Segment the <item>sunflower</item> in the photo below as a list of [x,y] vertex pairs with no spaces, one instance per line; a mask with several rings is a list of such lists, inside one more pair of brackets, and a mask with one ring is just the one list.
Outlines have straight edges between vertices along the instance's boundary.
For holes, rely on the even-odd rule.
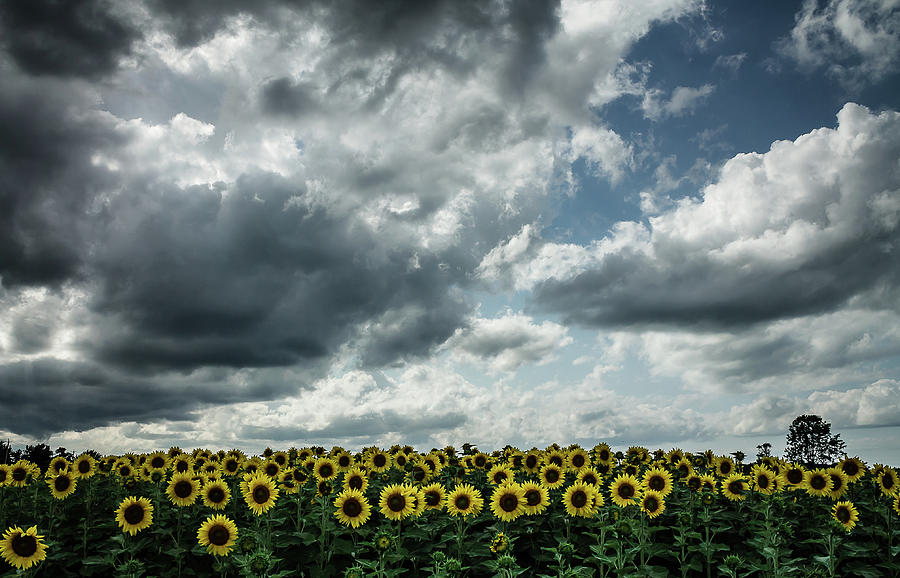
[[781,472],[779,473],[780,485],[781,486],[788,490],[802,489],[805,478],[805,469],[800,464],[791,463],[782,468]]
[[153,507],[149,499],[143,497],[139,498],[131,496],[124,499],[120,504],[116,511],[116,520],[118,525],[122,527],[122,531],[134,535],[138,532],[143,530],[152,525]]
[[833,484],[832,477],[824,470],[818,469],[805,472],[804,487],[808,494],[820,497],[829,496],[833,488]]
[[164,471],[168,469],[170,458],[165,452],[155,452],[146,456],[145,462],[149,468],[159,471]]
[[734,464],[731,458],[725,456],[715,457],[714,466],[716,475],[722,478],[726,478],[734,473]]
[[540,482],[548,489],[554,489],[562,486],[565,482],[565,478],[562,470],[560,466],[549,463],[541,468],[539,476]]
[[827,474],[832,480],[832,488],[830,494],[831,499],[836,501],[847,492],[849,483],[848,477],[840,467],[833,467],[825,470]]
[[593,448],[593,452],[596,460],[600,463],[604,464],[608,464],[612,462],[613,457],[610,446],[605,443],[600,443]]
[[576,478],[577,481],[599,487],[601,480],[601,475],[594,469],[589,467],[580,470]]
[[354,461],[352,456],[346,451],[340,451],[334,455],[332,459],[336,463],[339,470],[343,472],[348,470],[354,465]]
[[238,530],[234,522],[226,516],[219,514],[207,517],[198,530],[197,539],[199,544],[206,547],[208,553],[217,556],[227,556],[236,543],[238,536]]
[[444,487],[439,483],[433,483],[422,488],[424,499],[425,509],[432,509],[441,510],[444,506],[446,494]]
[[94,476],[97,470],[97,461],[93,456],[87,453],[83,453],[76,458],[72,466],[72,470],[76,477],[85,479]]
[[123,480],[127,480],[135,476],[135,470],[133,464],[127,459],[121,458],[113,465],[113,471]]
[[289,456],[287,452],[281,451],[277,451],[272,455],[271,460],[279,464],[279,466],[283,468],[287,466],[289,461]]
[[189,473],[175,473],[169,481],[167,488],[166,493],[171,503],[178,506],[184,507],[191,506],[197,499],[199,495],[200,483]]
[[610,495],[613,503],[621,507],[626,507],[635,504],[639,491],[640,485],[637,479],[629,475],[622,474],[617,477],[610,486]]
[[226,476],[236,476],[240,470],[242,464],[242,460],[239,456],[231,455],[227,455],[221,462],[223,471]]
[[392,464],[392,457],[388,453],[378,449],[377,451],[370,453],[366,463],[367,470],[377,473],[380,473],[390,468]]
[[859,518],[859,514],[853,503],[848,501],[836,502],[832,509],[832,514],[835,520],[841,524],[847,532],[851,532]]
[[854,483],[864,476],[866,472],[866,467],[859,457],[846,457],[837,466],[847,475],[849,483]]
[[10,468],[8,465],[0,463],[0,487],[4,487],[9,483],[10,479]]
[[754,465],[751,471],[753,488],[760,494],[770,495],[777,491],[778,486],[777,477],[775,473],[767,467],[759,465]]
[[569,452],[567,458],[567,468],[578,473],[583,469],[591,467],[591,462],[590,457],[586,451],[579,447]]
[[340,523],[355,529],[366,522],[370,518],[371,508],[363,493],[355,489],[344,489],[333,502],[336,508],[335,515]]
[[512,482],[514,478],[513,473],[505,463],[498,463],[489,470],[487,474],[487,478],[490,483],[496,486],[506,483]]
[[52,495],[55,499],[62,500],[74,493],[76,486],[76,480],[73,473],[69,471],[64,471],[46,479]]
[[744,477],[737,473],[733,473],[722,480],[722,493],[729,501],[743,501],[746,497],[746,493],[749,489],[748,482]]
[[666,453],[666,460],[670,463],[668,464],[674,465],[680,461],[685,456],[682,450],[675,448]]
[[368,486],[369,481],[367,476],[357,467],[353,467],[344,473],[343,484],[343,488],[355,489],[365,493]]
[[545,463],[554,465],[562,469],[566,467],[566,459],[567,457],[565,452],[561,450],[557,449],[552,449],[545,454]]
[[678,475],[681,479],[688,477],[695,472],[690,461],[687,457],[682,457],[674,466],[673,472]]
[[477,452],[472,458],[472,463],[475,468],[482,469],[486,469],[490,464],[490,457],[482,452]]
[[519,484],[513,483],[508,483],[496,487],[491,498],[491,509],[495,516],[502,521],[508,522],[514,520],[525,513],[524,508],[525,503],[524,490]]
[[425,496],[422,489],[412,486],[408,486],[410,490],[413,503],[413,511],[411,515],[413,517],[419,517],[424,512],[426,508]]
[[510,542],[507,536],[502,532],[500,532],[491,539],[490,546],[490,551],[495,554],[501,554],[506,551],[507,551],[510,545]]
[[892,496],[897,494],[900,489],[900,480],[897,473],[893,468],[885,467],[877,476],[876,481],[879,488],[884,496]]
[[222,480],[214,479],[203,485],[200,491],[200,495],[204,504],[208,507],[217,510],[221,510],[225,508],[230,501],[231,495],[229,487]]
[[71,465],[65,457],[61,456],[56,456],[49,462],[46,473],[46,477],[51,477],[59,473],[69,471]]
[[179,473],[186,473],[194,471],[194,460],[192,456],[182,453],[180,453],[173,457],[170,462],[169,467],[171,471]]
[[640,502],[641,511],[646,514],[651,518],[655,518],[665,510],[665,501],[663,493],[650,489],[644,491],[641,497]]
[[483,503],[483,499],[480,491],[468,484],[463,483],[456,486],[449,494],[447,498],[447,510],[450,515],[459,516],[478,515],[482,509]]
[[46,547],[42,541],[43,536],[37,534],[37,527],[33,526],[24,531],[19,527],[10,527],[3,535],[0,544],[0,555],[11,565],[19,569],[28,569],[37,563],[43,561],[46,557]]
[[[422,457],[417,457],[414,461],[409,473],[409,477],[416,483],[424,483],[428,481],[432,478],[432,468],[426,463]],[[403,460],[406,459],[405,455],[401,452],[397,457],[404,456]],[[397,465],[396,457],[395,459],[395,465]]]
[[541,513],[549,504],[549,492],[546,487],[531,481],[526,481],[521,484],[523,489],[525,502],[524,507],[526,515],[533,515]]
[[625,456],[625,461],[634,464],[642,464],[650,462],[650,455],[647,448],[640,446],[632,446],[627,449]]
[[258,516],[266,512],[273,507],[279,494],[279,490],[275,485],[273,480],[261,472],[258,472],[249,476],[246,480],[241,482],[241,488],[244,499],[250,509]]
[[664,497],[671,493],[673,486],[671,474],[666,470],[661,467],[656,467],[646,470],[641,481],[642,488],[658,492]]
[[398,484],[393,484],[383,488],[380,495],[379,506],[381,513],[390,520],[401,520],[407,518],[413,513],[415,506],[412,493],[409,486]]
[[703,480],[701,476],[695,473],[693,473],[683,480],[686,486],[693,492],[698,492],[702,490],[703,484]]
[[530,474],[537,473],[542,465],[542,455],[540,451],[536,449],[532,449],[524,455],[522,463],[526,472]]
[[579,482],[575,482],[567,488],[562,497],[562,503],[564,504],[566,512],[571,516],[585,517],[588,518],[594,516],[599,508],[603,503],[602,496],[599,495],[595,486]]
[[892,507],[897,514],[900,515],[900,493],[896,494],[895,494]]
[[15,487],[23,487],[28,485],[28,476],[35,477],[37,467],[31,462],[27,460],[19,460],[10,467],[10,471],[8,485]]
[[334,478],[340,471],[336,463],[331,459],[326,457],[317,459],[313,467],[313,472],[316,478],[320,481],[328,481]]

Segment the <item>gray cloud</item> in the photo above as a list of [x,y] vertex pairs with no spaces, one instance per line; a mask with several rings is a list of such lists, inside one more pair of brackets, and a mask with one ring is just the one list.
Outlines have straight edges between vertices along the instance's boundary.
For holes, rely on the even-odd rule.
[[45,0],[8,0],[0,4],[0,42],[21,68],[28,73],[94,78],[106,75],[116,70],[120,58],[130,55],[132,44],[142,36],[141,32],[125,15],[116,13],[114,1],[92,0],[72,2],[60,2]]

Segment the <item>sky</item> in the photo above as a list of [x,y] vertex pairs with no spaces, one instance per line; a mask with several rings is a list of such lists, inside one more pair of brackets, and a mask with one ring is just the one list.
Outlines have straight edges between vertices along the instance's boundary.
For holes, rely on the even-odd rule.
[[576,444],[754,453],[766,441],[779,456],[791,421],[802,413],[820,414],[847,443],[847,452],[870,462],[900,464],[900,51],[900,2],[893,0],[762,2],[680,0],[512,1],[137,0],[64,2],[11,0],[0,3],[0,409],[0,435],[19,447],[31,442],[111,454],[169,448],[244,449],[411,444],[421,450],[468,442],[484,450]]

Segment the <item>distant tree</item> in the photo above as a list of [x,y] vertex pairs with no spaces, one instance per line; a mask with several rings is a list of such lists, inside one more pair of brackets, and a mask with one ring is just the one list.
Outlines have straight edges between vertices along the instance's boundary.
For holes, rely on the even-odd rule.
[[805,414],[795,418],[789,428],[786,440],[785,459],[792,462],[796,462],[806,465],[818,465],[833,464],[844,452],[846,445],[844,441],[840,439],[840,434],[831,435],[831,424],[819,416]]
[[758,451],[756,455],[757,455],[757,459],[761,459],[764,457],[771,457],[771,450],[772,444],[767,442],[764,443],[756,446]]
[[43,444],[31,445],[27,445],[22,455],[22,459],[26,459],[39,466],[42,471],[46,471],[53,456],[53,453],[49,445],[41,443]]

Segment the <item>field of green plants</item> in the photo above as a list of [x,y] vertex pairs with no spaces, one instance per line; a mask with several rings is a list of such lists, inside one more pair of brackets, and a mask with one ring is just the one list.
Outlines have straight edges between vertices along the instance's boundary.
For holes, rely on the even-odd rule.
[[603,443],[591,448],[553,446],[525,451],[509,447],[486,454],[468,445],[420,453],[411,447],[369,448],[354,454],[339,448],[295,448],[249,457],[239,451],[171,450],[141,455],[56,457],[43,469],[25,460],[0,466],[0,575],[71,576],[864,576],[900,576],[900,478],[894,469],[849,457],[829,467],[808,468],[767,456],[747,464],[711,452],[655,451],[636,446],[615,454]]

